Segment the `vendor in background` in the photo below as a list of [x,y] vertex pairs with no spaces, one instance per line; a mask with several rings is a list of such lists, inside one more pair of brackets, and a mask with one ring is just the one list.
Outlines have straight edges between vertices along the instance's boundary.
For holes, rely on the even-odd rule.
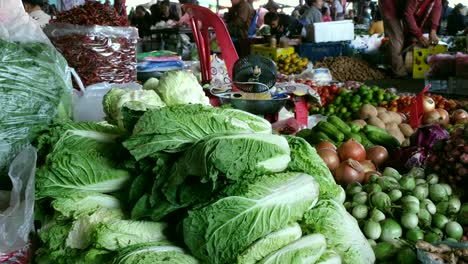
[[235,45],[239,55],[241,57],[248,55],[249,51],[249,46],[248,33],[255,14],[255,11],[249,3],[245,0],[231,0],[232,6],[229,10],[224,16],[225,21],[231,37],[235,39]]
[[376,8],[376,10],[374,14],[373,21],[369,29],[369,33],[370,35],[377,34],[383,34],[384,32],[384,25],[381,14],[378,8]]
[[358,21],[358,19],[356,15],[355,16],[355,11],[353,9],[350,9],[349,8],[348,13],[345,17],[345,19],[352,20],[353,20],[354,23],[357,23]]
[[309,7],[304,13],[301,17],[301,20],[307,25],[315,23],[322,22],[322,14],[321,10],[323,6],[323,0],[306,0],[306,2]]
[[135,27],[138,28],[139,37],[142,38],[149,35],[152,22],[151,15],[143,6],[137,6],[134,12],[130,17],[130,25]]
[[[379,4],[383,19],[385,32],[386,35],[389,39],[389,59],[394,77],[399,78],[407,78],[407,73],[405,67],[402,53],[404,48],[405,42],[409,43],[416,41],[425,48],[431,43],[438,43],[438,38],[436,32],[438,26],[441,10],[441,0],[406,0],[406,7],[401,9],[405,4],[404,0],[380,0]],[[427,25],[431,27],[429,38],[423,37],[423,30]]]
[[162,21],[168,22],[169,20],[178,21],[180,17],[176,9],[172,8],[171,7],[171,2],[170,4],[169,0],[166,0],[164,1],[163,1],[158,4],[159,8],[158,13],[159,16],[156,17],[156,23]]
[[452,9],[449,5],[449,1],[447,0],[442,0],[442,8],[440,20],[439,25],[438,33],[442,35],[444,35],[446,34],[447,24],[447,20],[449,16],[452,12],[453,8]]
[[304,13],[308,8],[307,4],[304,3],[304,0],[299,0],[299,5],[295,7],[295,8],[292,15],[292,17],[295,12],[300,15],[297,17],[299,17],[304,14]]
[[332,5],[331,11],[333,20],[334,21],[344,20],[345,14],[345,13],[344,9],[340,0],[333,0]]
[[464,7],[462,4],[457,4],[454,8],[451,14],[448,16],[447,21],[447,29],[446,31],[448,36],[456,36],[459,31],[463,31],[466,27],[465,21],[465,17],[462,13],[462,11]]
[[44,28],[49,22],[51,18],[51,17],[42,10],[43,2],[42,0],[23,0],[23,5],[25,9],[25,10],[34,21],[42,28]]
[[322,21],[325,22],[331,22],[332,20],[330,9],[326,7],[323,7],[322,10]]
[[278,14],[273,12],[269,12],[265,15],[264,20],[264,24],[269,26],[270,28],[270,33],[271,35],[276,37],[277,40],[284,36],[288,36],[290,32],[291,21],[291,17],[285,14]]
[[280,10],[280,5],[275,2],[273,1],[275,0],[268,0],[267,5],[266,3],[263,7],[269,11],[270,12],[278,13],[279,8]]

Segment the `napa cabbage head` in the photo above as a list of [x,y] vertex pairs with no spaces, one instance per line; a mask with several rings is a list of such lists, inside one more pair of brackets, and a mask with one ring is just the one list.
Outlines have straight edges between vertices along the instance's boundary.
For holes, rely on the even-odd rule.
[[68,195],[54,199],[51,204],[55,211],[65,218],[76,218],[81,215],[90,214],[94,212],[100,208],[117,209],[121,209],[121,204],[119,200],[113,196],[99,193],[95,192],[79,192],[77,193],[72,193]]
[[189,104],[195,104],[210,105],[209,99],[205,94],[203,89],[196,78],[192,73],[185,71],[170,71],[163,74],[160,79],[158,84],[156,90],[161,97],[164,102],[168,105]]
[[341,256],[344,263],[355,264],[371,264],[375,262],[375,256],[372,248],[364,235],[361,231],[355,218],[347,212],[344,206],[340,203],[333,200],[320,200],[315,207],[306,212],[300,226],[305,234],[320,233],[324,235],[327,239],[327,244],[329,248],[333,250]]
[[307,141],[302,138],[293,136],[285,136],[291,149],[291,161],[288,166],[288,171],[304,172],[312,176],[320,184],[320,199],[333,199],[341,203],[345,202],[345,193],[342,187],[337,184],[336,183],[333,176],[328,168],[315,149]]
[[318,185],[311,176],[301,173],[281,173],[277,174],[261,176],[252,181],[241,181],[231,185],[222,190],[219,196],[210,204],[191,210],[183,222],[183,234],[185,243],[191,251],[194,256],[208,263],[234,263],[238,254],[244,251],[253,243],[274,231],[281,229],[303,217],[304,213],[316,203],[318,196]]
[[284,228],[277,231],[271,233],[260,239],[256,241],[251,245],[243,252],[237,256],[237,264],[255,264],[264,258],[271,253],[280,249],[294,241],[299,239],[302,235],[301,229],[298,223],[294,223]]
[[180,186],[184,184],[188,176],[193,183],[194,177],[198,177],[200,183],[211,183],[214,189],[226,180],[238,181],[244,178],[252,178],[258,175],[280,172],[284,171],[287,167],[290,160],[290,151],[289,146],[285,138],[277,135],[253,134],[236,134],[234,135],[216,135],[210,136],[198,142],[193,146],[184,152],[180,159],[176,162],[166,183],[163,189],[170,202],[175,203],[180,192],[178,190]]
[[201,105],[176,105],[148,111],[144,114],[135,125],[132,136],[125,141],[124,145],[138,161],[146,157],[151,157],[161,152],[175,153],[184,151],[198,141],[212,134],[235,133],[258,133],[271,134],[272,131],[271,124],[263,118],[251,114],[240,110],[209,107]]
[[113,264],[164,264],[168,263],[187,264],[198,264],[199,261],[185,252],[185,250],[177,246],[166,241],[159,242],[145,243],[133,245],[119,250],[118,254],[114,260]]
[[151,90],[128,90],[117,88],[112,88],[103,98],[103,108],[106,115],[106,120],[110,123],[118,126],[124,129],[132,129],[127,127],[126,127],[128,120],[126,120],[128,113],[142,113],[141,114],[150,109],[158,108],[166,106],[166,105],[155,91]]
[[94,247],[113,251],[123,247],[134,245],[142,243],[155,242],[166,240],[167,238],[164,232],[167,228],[167,224],[161,222],[143,221],[121,220],[113,220],[115,221],[103,222],[97,224],[94,231]]
[[257,263],[260,264],[280,264],[289,263],[302,264],[315,263],[321,256],[326,250],[326,241],[324,235],[320,234],[312,234],[303,237],[270,254],[262,260]]

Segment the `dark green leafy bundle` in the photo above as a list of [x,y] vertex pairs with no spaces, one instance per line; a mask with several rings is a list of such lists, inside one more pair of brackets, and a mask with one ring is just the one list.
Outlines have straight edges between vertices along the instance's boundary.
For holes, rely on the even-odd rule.
[[53,119],[69,119],[71,110],[71,81],[66,60],[53,48],[43,43],[14,43],[0,40],[0,104],[2,108],[0,112],[0,187],[6,185],[4,174],[10,162],[19,152],[23,146],[34,139],[38,130],[43,126],[50,124]]

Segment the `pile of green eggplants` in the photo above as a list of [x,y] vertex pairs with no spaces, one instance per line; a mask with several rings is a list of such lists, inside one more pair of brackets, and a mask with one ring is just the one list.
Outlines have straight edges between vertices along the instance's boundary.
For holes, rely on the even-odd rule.
[[423,168],[413,168],[406,175],[402,175],[395,169],[388,167],[383,172],[383,176],[372,175],[366,184],[355,183],[348,185],[346,191],[347,197],[345,205],[349,213],[353,215],[374,249],[378,262],[401,263],[418,263],[414,247],[415,243],[421,239],[428,242],[447,241],[459,242],[463,235],[463,228],[456,220],[461,207],[461,201],[452,193],[452,189],[448,184],[440,183],[438,175],[434,174],[426,175]]

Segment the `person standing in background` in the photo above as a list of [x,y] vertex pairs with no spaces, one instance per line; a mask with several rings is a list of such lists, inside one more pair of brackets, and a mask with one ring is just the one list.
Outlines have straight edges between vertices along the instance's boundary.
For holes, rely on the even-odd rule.
[[345,14],[344,9],[342,5],[341,0],[333,0],[332,9],[331,8],[332,14],[332,18],[335,22],[336,21],[344,20]]
[[23,5],[25,9],[25,10],[34,21],[42,28],[44,28],[49,22],[51,18],[51,16],[46,13],[42,10],[43,4],[43,0],[23,0]]
[[322,21],[325,22],[331,22],[332,20],[330,9],[326,7],[323,7],[322,10]]
[[306,0],[306,2],[309,7],[304,13],[301,17],[301,20],[307,25],[315,23],[322,22],[322,14],[321,10],[323,6],[323,0]]
[[440,20],[439,25],[438,33],[442,35],[445,35],[447,26],[447,20],[453,9],[449,6],[449,1],[447,0],[442,0],[442,8]]
[[382,17],[378,8],[376,8],[373,18],[373,22],[372,22],[370,27],[369,32],[370,35],[377,34],[383,34],[384,32],[384,24],[382,18]]
[[[407,44],[417,41],[422,47],[427,47],[431,43],[438,43],[438,38],[436,32],[440,18],[441,8],[441,0],[406,0],[406,4],[404,0],[379,0],[379,6],[382,14],[384,24],[385,34],[389,39],[388,58],[395,78],[408,78],[407,73],[405,68],[402,54],[406,39]],[[429,38],[423,37],[423,30],[428,24],[431,28]],[[405,8],[400,8],[405,5]]]
[[149,35],[150,34],[151,22],[151,14],[142,6],[137,6],[135,10],[135,11],[130,18],[130,25],[135,27],[138,28],[139,37],[142,38]]
[[235,45],[239,55],[239,57],[243,57],[249,54],[249,46],[248,33],[255,14],[255,11],[251,5],[245,0],[231,0],[232,6],[229,10],[224,16],[225,21],[231,37],[235,38]]
[[466,27],[464,15],[462,13],[462,9],[465,7],[461,4],[457,4],[450,15],[448,16],[447,23],[446,33],[450,36],[455,36],[459,31],[463,31]]

